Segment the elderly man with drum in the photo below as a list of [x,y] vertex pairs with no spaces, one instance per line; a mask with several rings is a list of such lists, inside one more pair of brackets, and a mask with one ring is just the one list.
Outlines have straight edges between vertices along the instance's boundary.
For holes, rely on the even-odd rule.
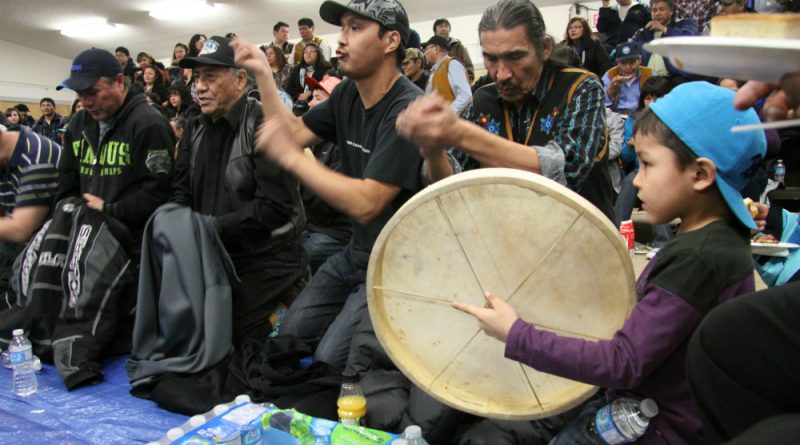
[[427,96],[414,102],[398,119],[397,127],[400,134],[418,144],[425,159],[425,170],[431,182],[452,175],[454,170],[447,156],[447,148],[458,147],[452,152],[463,168],[498,167],[516,168],[541,174],[560,183],[581,194],[612,219],[612,188],[605,165],[607,161],[607,138],[605,120],[603,86],[596,77],[587,71],[568,68],[550,59],[553,43],[546,34],[544,21],[538,9],[529,0],[500,0],[486,10],[479,24],[480,40],[486,67],[495,82],[476,91],[471,106],[462,120],[449,113],[449,105],[438,95]]

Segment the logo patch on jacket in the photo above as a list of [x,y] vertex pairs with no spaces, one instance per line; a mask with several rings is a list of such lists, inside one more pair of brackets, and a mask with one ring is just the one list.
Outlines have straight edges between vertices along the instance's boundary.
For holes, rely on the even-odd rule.
[[152,150],[148,152],[145,163],[148,170],[153,174],[165,174],[170,171],[171,163],[171,159],[168,150]]

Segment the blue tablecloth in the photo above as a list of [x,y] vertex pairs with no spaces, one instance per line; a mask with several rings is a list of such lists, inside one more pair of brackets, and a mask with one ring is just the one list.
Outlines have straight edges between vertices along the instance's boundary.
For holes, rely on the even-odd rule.
[[18,398],[12,394],[12,370],[0,367],[0,443],[29,444],[117,444],[144,443],[157,440],[168,430],[185,422],[189,418],[160,409],[153,402],[136,398],[129,394],[130,387],[124,368],[125,357],[120,357],[105,364],[103,372],[106,380],[98,384],[80,388],[70,392],[66,390],[54,367],[46,365],[38,375],[39,391],[30,397]]

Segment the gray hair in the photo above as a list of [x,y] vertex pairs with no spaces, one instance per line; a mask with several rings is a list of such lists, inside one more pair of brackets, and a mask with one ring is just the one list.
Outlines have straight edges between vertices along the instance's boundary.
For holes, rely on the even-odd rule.
[[520,26],[524,27],[529,42],[534,46],[537,56],[541,59],[546,43],[549,39],[543,18],[538,8],[528,0],[499,0],[484,11],[478,26],[479,33],[486,31],[496,31],[500,29],[510,29]]

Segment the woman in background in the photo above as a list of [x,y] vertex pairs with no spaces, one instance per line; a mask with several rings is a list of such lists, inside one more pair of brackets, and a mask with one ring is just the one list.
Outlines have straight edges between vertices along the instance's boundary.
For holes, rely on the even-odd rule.
[[603,74],[611,67],[611,61],[605,49],[602,44],[592,38],[592,32],[587,21],[580,17],[573,17],[568,23],[564,39],[561,44],[572,48],[577,54],[583,68],[602,78]]

